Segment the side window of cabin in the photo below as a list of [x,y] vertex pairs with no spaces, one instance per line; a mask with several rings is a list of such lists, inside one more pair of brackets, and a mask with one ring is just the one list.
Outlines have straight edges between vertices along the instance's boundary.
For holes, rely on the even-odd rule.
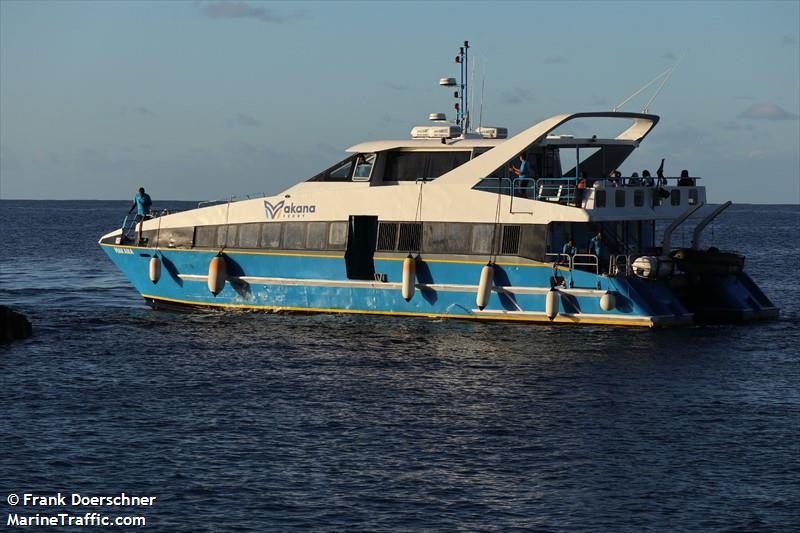
[[261,244],[261,248],[275,249],[280,247],[282,223],[271,222],[273,223],[262,223]]
[[242,248],[258,248],[260,235],[261,225],[260,223],[249,223],[243,224],[239,227],[239,239],[238,246]]
[[346,243],[348,226],[347,222],[331,222],[329,227],[328,244],[331,249],[344,249]]
[[423,244],[423,249],[427,250],[431,250],[437,253],[469,253],[471,245],[471,235],[472,225],[465,223],[434,223],[424,223]]
[[283,241],[283,248],[288,249],[305,249],[306,224],[303,222],[290,222],[284,224]]
[[308,181],[350,181],[357,156],[353,155],[309,179]]
[[427,160],[426,179],[435,179],[448,172],[465,163],[470,159],[471,153],[467,151],[461,151],[457,152],[451,152],[433,153],[429,154]]
[[197,226],[195,229],[194,246],[199,247],[213,247],[216,239],[216,226]]
[[355,172],[353,176],[353,181],[369,181],[371,176],[376,158],[376,154],[359,154],[356,159],[355,166]]
[[221,225],[217,226],[216,246],[221,247],[237,247],[237,241],[238,225],[231,224],[229,225]]
[[622,189],[619,189],[615,191],[615,207],[625,207],[626,191]]
[[471,156],[471,151],[443,151],[431,152],[409,151],[388,152],[383,182],[404,181],[415,181],[419,179],[432,180],[467,162]]
[[307,227],[306,246],[307,249],[318,250],[324,250],[327,248],[328,226],[327,222],[309,222]]
[[595,205],[596,208],[604,208],[606,205],[606,190],[602,189],[594,189]]

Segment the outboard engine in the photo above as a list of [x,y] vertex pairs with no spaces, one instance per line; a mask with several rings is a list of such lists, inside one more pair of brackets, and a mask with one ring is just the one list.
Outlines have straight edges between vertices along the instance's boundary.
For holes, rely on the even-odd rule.
[[662,279],[668,277],[673,273],[674,267],[674,263],[672,259],[668,257],[642,256],[635,259],[631,266],[633,273],[638,276],[645,279]]

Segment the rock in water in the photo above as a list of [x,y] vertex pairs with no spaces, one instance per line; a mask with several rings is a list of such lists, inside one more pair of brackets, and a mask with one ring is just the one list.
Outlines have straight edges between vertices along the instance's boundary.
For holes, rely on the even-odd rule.
[[24,315],[20,314],[5,306],[0,306],[0,343],[5,343],[26,338],[32,336],[32,327],[31,323]]

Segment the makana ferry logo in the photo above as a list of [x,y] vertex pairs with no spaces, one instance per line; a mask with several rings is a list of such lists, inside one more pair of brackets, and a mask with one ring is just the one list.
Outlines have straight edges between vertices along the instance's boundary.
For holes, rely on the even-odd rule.
[[301,218],[306,214],[314,214],[317,206],[313,204],[297,204],[291,203],[287,205],[284,199],[274,204],[266,200],[265,199],[264,204],[266,215],[268,219],[295,218]]

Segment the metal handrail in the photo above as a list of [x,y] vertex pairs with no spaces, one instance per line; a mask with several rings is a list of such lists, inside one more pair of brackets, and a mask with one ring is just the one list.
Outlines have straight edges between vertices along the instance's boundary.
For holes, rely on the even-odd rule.
[[572,263],[574,267],[580,266],[584,266],[593,267],[595,271],[595,274],[599,275],[599,261],[597,256],[593,254],[579,254],[574,255],[572,259]]
[[229,198],[225,199],[220,199],[204,201],[198,202],[198,208],[215,204],[230,203],[238,201],[250,200],[251,199],[266,197],[269,196],[263,192],[258,192],[256,193],[252,193],[241,196],[234,195]]
[[[129,212],[124,218],[121,226],[122,232],[122,237],[129,239],[133,239],[131,233],[135,234],[137,223],[136,219],[138,215],[133,215]],[[157,210],[152,208],[144,217],[141,221],[150,220],[171,214],[178,211],[170,211],[167,209]]]
[[614,276],[619,275],[621,265],[624,276],[628,277],[631,273],[632,255],[617,254],[615,255],[611,255],[609,262],[609,275]]
[[556,260],[552,263],[562,265],[566,264],[571,270],[573,267],[573,256],[569,254],[557,253],[546,253],[544,257],[554,257]]
[[513,178],[489,176],[484,178],[473,189],[512,195],[512,197],[523,197],[536,200],[557,201],[561,203],[573,203],[578,180],[570,177],[552,178],[535,178],[519,177]]

